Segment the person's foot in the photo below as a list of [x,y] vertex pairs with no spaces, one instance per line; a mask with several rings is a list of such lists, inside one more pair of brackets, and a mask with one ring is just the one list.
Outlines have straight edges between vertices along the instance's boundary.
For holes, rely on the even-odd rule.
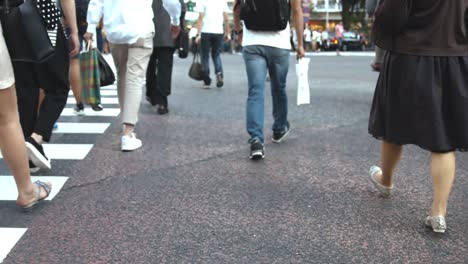
[[83,103],[79,103],[74,107],[74,111],[73,111],[75,115],[80,115],[80,116],[85,114],[84,110],[84,106]]
[[122,136],[121,141],[121,150],[124,151],[132,151],[137,149],[141,147],[142,146],[142,142],[140,139],[136,138],[136,134],[134,133],[130,134],[132,135],[126,135]]
[[100,104],[94,104],[91,106],[92,110],[99,112],[97,111],[102,111],[104,109],[102,105]]
[[264,158],[264,144],[257,139],[250,143],[250,159],[255,160],[259,160]]
[[447,227],[446,224],[445,217],[443,216],[428,216],[425,221],[426,228],[427,227],[432,228],[434,232],[439,233],[443,233],[445,232]]
[[220,73],[217,73],[216,76],[216,85],[219,89],[220,88],[224,85],[223,79],[223,75],[220,71]]
[[211,84],[211,78],[207,78],[209,79],[206,79],[202,82],[204,83],[202,87],[202,88],[206,89],[209,89]]
[[290,126],[289,122],[288,122],[286,127],[281,131],[273,131],[272,141],[275,143],[279,143],[283,141],[289,133],[290,131]]
[[41,169],[35,165],[30,159],[29,161],[29,169],[30,173],[36,173]]
[[389,186],[386,186],[382,184],[383,180],[383,175],[382,171],[380,167],[373,165],[369,170],[369,178],[372,183],[381,194],[382,196],[387,198],[390,197],[391,193],[393,189],[393,185]]
[[16,202],[18,206],[24,210],[28,210],[30,209],[39,202],[42,201],[47,198],[50,194],[52,187],[52,183],[48,182],[37,181],[33,183],[33,190],[29,193],[25,193],[21,194]]
[[381,63],[371,63],[370,65],[373,71],[378,72],[380,72],[381,68]]
[[26,145],[29,158],[33,164],[40,168],[49,169],[51,168],[51,164],[49,159],[46,156],[44,152],[43,147],[42,145],[37,143],[32,137],[28,137],[26,140]]
[[157,109],[158,114],[162,115],[170,113],[169,112],[168,107],[164,105],[159,105]]

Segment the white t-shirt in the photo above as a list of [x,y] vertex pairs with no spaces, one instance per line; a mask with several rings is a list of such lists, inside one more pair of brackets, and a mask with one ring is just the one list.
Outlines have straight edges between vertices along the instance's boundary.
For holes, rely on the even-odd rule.
[[227,0],[202,0],[197,2],[196,11],[201,12],[199,13],[204,13],[203,23],[201,31],[202,33],[206,33],[223,34],[224,32],[223,23],[224,25],[224,12],[230,12],[228,5]]
[[243,35],[243,41],[242,46],[256,45],[261,45],[279,48],[284,49],[291,49],[290,37],[291,37],[290,29],[289,24],[284,30],[280,31],[252,31],[247,29],[244,24]]
[[311,32],[310,30],[306,28],[303,33],[304,33],[304,41],[307,42],[311,42],[312,40]]

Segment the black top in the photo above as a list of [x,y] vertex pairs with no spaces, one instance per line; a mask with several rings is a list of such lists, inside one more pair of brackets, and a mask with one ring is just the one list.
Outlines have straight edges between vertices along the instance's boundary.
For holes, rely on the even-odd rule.
[[377,10],[375,16],[374,36],[376,40],[376,44],[385,49],[404,54],[427,56],[464,56],[468,55],[468,43],[465,19],[465,14],[468,8],[468,0],[382,0]]

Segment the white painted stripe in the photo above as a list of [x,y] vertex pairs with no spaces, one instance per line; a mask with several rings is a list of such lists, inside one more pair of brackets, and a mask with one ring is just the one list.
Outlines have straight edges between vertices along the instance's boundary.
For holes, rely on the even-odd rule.
[[0,228],[0,263],[4,262],[3,261],[7,256],[16,244],[21,238],[25,233],[28,230],[25,228]]
[[54,159],[59,160],[83,160],[88,154],[94,145],[92,144],[43,144],[45,155],[53,161]]
[[[118,98],[116,97],[102,97],[101,100],[101,104],[118,104]],[[67,104],[76,104],[76,99],[72,97],[68,97]],[[89,107],[90,106],[85,106],[85,108]]]
[[[2,191],[0,194],[0,200],[5,201],[16,201],[18,194],[16,184],[13,176],[4,175],[0,175],[0,186],[2,186]],[[69,177],[59,176],[32,176],[31,178],[32,182],[39,180],[45,182],[51,182],[52,186],[52,191],[48,198],[44,199],[49,201],[55,198],[55,197],[63,187]]]
[[[101,111],[95,112],[97,111],[94,111],[90,108],[85,108],[85,116],[109,116],[114,117],[119,115],[120,113],[120,109],[118,108],[105,108]],[[61,116],[76,116],[73,112],[73,108],[65,108],[62,113]]]
[[[346,57],[374,57],[376,53],[372,52],[340,52],[340,55]],[[306,55],[308,57],[334,57],[336,56],[336,52],[334,51],[332,52],[317,52],[313,53],[311,52],[307,52]],[[294,55],[297,53],[292,53],[290,54]]]
[[[100,92],[101,96],[117,96],[117,91],[114,87],[114,89],[106,89],[102,88]],[[69,96],[73,96],[73,94],[71,90],[70,89]]]
[[75,134],[103,134],[105,131],[110,125],[110,123],[82,123],[62,122],[57,122],[58,128],[53,131],[54,134],[58,133]]
[[[46,156],[53,161],[54,160],[83,160],[87,155],[93,147],[93,144],[43,144],[44,151]],[[0,154],[0,158],[3,158],[3,155]]]
[[116,90],[117,88],[116,84],[111,84],[113,85],[105,86],[106,87],[101,87],[101,90]]

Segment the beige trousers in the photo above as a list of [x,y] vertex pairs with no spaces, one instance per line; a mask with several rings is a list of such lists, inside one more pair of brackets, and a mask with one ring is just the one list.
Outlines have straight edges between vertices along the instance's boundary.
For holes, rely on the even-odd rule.
[[125,124],[135,125],[138,120],[138,114],[142,97],[142,91],[144,82],[146,75],[146,71],[152,50],[154,33],[152,33],[137,40],[137,42],[133,44],[111,44],[111,51],[117,71],[117,83],[119,104],[122,115],[122,123]]

